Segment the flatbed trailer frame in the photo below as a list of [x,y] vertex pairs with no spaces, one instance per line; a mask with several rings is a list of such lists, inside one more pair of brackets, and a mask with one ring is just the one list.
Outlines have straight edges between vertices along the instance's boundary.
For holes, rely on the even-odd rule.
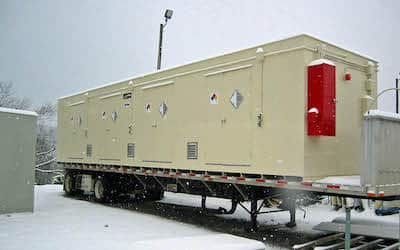
[[64,169],[81,170],[109,173],[127,174],[143,176],[150,176],[174,179],[195,180],[204,182],[219,183],[225,183],[243,185],[263,187],[277,188],[309,192],[325,195],[338,196],[342,196],[365,199],[384,200],[395,200],[400,199],[396,191],[400,189],[400,184],[381,185],[373,186],[360,186],[332,183],[323,183],[316,181],[287,180],[292,177],[274,176],[276,178],[271,178],[261,175],[256,178],[254,174],[248,175],[244,174],[215,172],[211,173],[200,171],[193,171],[189,170],[185,171],[178,171],[173,169],[127,166],[123,166],[74,163],[66,163],[58,162],[64,165]]
[[[364,199],[385,200],[393,200],[400,199],[396,192],[400,187],[400,185],[364,186],[344,185],[336,183],[323,183],[316,181],[304,181],[299,177],[271,176],[216,172],[208,172],[187,170],[181,170],[152,167],[125,166],[73,163],[58,162],[63,166],[67,174],[78,175],[88,175],[94,178],[98,176],[115,179],[122,178],[128,178],[132,181],[144,192],[155,190],[168,191],[193,194],[202,196],[202,208],[205,212],[219,214],[230,214],[234,213],[238,204],[244,208],[250,215],[251,219],[250,230],[257,230],[257,215],[259,214],[286,211],[290,212],[290,220],[287,226],[291,227],[295,226],[296,200],[302,195],[322,195],[348,197]],[[222,208],[216,209],[210,209],[206,207],[206,196],[223,198],[232,200],[232,207],[229,209]],[[286,205],[276,210],[270,211],[261,211],[266,199],[278,196],[283,197],[286,201]],[[251,201],[250,211],[240,203],[246,201]],[[260,206],[258,200],[263,200]]]

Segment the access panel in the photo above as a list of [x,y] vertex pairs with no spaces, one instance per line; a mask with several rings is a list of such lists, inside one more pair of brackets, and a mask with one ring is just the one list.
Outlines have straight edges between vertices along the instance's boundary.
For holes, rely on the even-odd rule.
[[329,61],[322,58],[311,63],[308,67],[308,109],[307,113],[308,133],[309,136],[335,136],[336,126],[336,106],[335,108],[336,93],[335,89],[336,81],[335,65]]

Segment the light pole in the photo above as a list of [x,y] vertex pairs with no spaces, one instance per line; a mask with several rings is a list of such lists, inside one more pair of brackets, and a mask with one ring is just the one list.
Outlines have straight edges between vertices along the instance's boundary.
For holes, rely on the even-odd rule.
[[171,18],[173,14],[173,10],[169,9],[168,8],[165,12],[164,16],[165,20],[163,24],[162,22],[160,25],[159,38],[158,57],[157,64],[157,70],[160,70],[161,66],[162,50],[163,32],[163,31],[166,26],[169,19],[171,19]]
[[[396,91],[396,112],[398,115],[399,111],[399,80],[400,76],[398,78],[397,76],[395,83]],[[399,76],[400,74],[399,72]]]

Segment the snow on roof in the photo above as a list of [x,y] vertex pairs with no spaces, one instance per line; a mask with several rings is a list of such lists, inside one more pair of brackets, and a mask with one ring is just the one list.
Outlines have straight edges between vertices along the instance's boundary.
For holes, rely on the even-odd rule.
[[369,110],[369,111],[365,113],[365,117],[371,117],[382,118],[392,120],[400,120],[400,114],[378,110]]
[[0,107],[0,112],[16,114],[32,116],[38,116],[38,114],[36,112],[24,110],[12,109],[8,108]]
[[335,66],[334,62],[331,61],[326,59],[319,59],[315,60],[308,64],[308,66],[313,66],[322,64],[326,64],[330,65]]

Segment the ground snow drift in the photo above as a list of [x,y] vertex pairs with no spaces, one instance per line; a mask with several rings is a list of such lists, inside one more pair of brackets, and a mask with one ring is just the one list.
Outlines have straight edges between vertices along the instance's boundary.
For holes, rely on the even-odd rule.
[[82,249],[89,250],[93,249],[100,250],[164,249],[172,250],[187,249],[217,249],[254,250],[265,249],[265,245],[257,241],[225,234],[220,234],[194,226],[155,216],[128,210],[110,207],[90,202],[73,199],[64,196],[61,186],[57,185],[35,186],[35,213],[10,214],[0,215],[0,250],[18,250],[22,249],[39,250],[77,250]]
[[[288,228],[284,226],[289,219],[289,212],[258,215],[258,222],[264,229],[259,232],[247,234],[237,233],[236,227],[244,228],[249,220],[249,214],[240,206],[233,215],[200,216],[192,207],[179,212],[179,208],[171,204],[194,207],[200,207],[201,197],[191,195],[166,192],[164,199],[158,203],[136,206],[130,209],[118,208],[119,204],[109,206],[72,198],[65,197],[61,186],[57,185],[35,186],[35,213],[0,215],[0,250],[17,250],[22,249],[45,250],[81,250],[104,250],[142,250],[159,249],[176,250],[225,249],[236,250],[269,249],[286,249],[295,244],[303,243],[321,235],[320,231],[313,230],[314,226],[322,222],[329,222],[335,219],[338,220],[345,215],[344,210],[334,211],[325,198],[321,204],[317,204],[304,208],[307,216],[299,209],[296,214],[297,224],[296,228]],[[361,213],[352,211],[352,222],[372,223],[378,225],[390,225],[398,229],[400,215],[379,217],[374,215],[373,205],[364,200],[365,211]],[[230,201],[216,198],[207,198],[207,206],[211,208],[225,207],[229,209]],[[174,218],[174,213],[169,220],[164,216],[165,211],[157,211],[157,206],[161,209],[177,209],[178,213],[190,220],[181,220]],[[232,232],[236,234],[260,240],[261,242],[231,235]],[[147,213],[144,207],[151,207],[154,213]],[[243,204],[249,208],[249,202]],[[354,181],[355,178],[345,178]],[[225,221],[221,224],[221,217]]]
[[260,242],[255,241],[245,240],[241,237],[231,235],[227,234],[215,234],[211,235],[194,236],[173,238],[147,241],[140,241],[136,242],[136,247],[143,250],[164,249],[181,249],[200,250],[204,249],[211,250],[227,249],[232,250],[264,250],[265,248],[264,244],[260,244]]

